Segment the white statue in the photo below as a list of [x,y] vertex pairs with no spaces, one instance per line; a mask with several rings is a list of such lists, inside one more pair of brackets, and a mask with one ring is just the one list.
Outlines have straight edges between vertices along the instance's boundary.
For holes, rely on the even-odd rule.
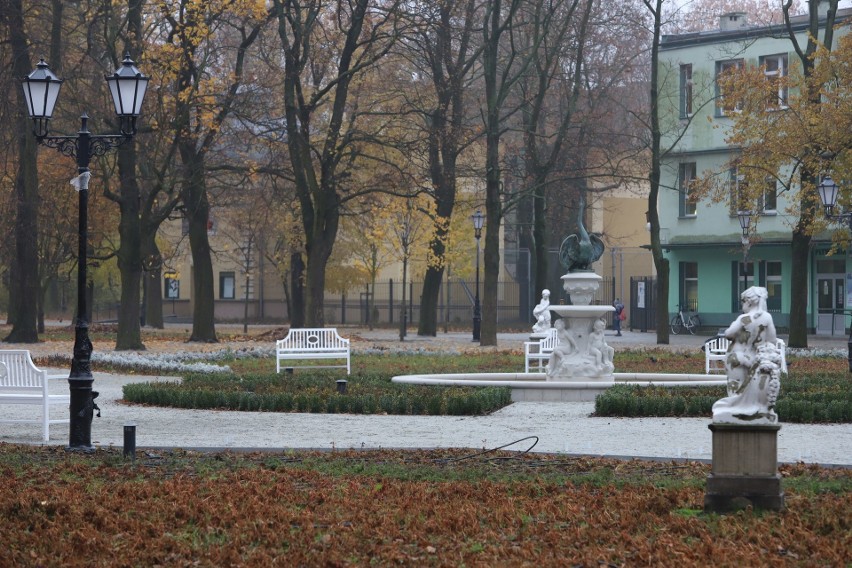
[[540,303],[533,308],[533,315],[536,321],[532,328],[533,333],[545,333],[551,326],[550,302],[549,298],[550,292],[547,288],[542,291],[542,297]]
[[589,354],[594,358],[596,366],[598,370],[612,372],[613,368],[613,363],[614,349],[606,344],[604,334],[606,327],[606,323],[604,319],[597,319],[593,325],[593,330],[589,335]]
[[565,319],[559,319],[553,324],[556,330],[558,342],[556,347],[553,352],[546,367],[546,372],[548,376],[555,376],[560,374],[562,368],[574,354],[578,353],[578,348],[571,332],[565,325]]
[[614,369],[613,362],[614,349],[606,344],[604,334],[606,323],[603,319],[595,320],[589,332],[586,327],[585,322],[572,322],[560,317],[554,324],[557,335],[558,343],[550,358],[546,368],[547,380],[565,380],[571,378],[599,379],[611,376]]
[[725,423],[758,424],[774,424],[778,421],[774,408],[780,386],[782,357],[777,345],[776,330],[771,316],[766,309],[767,290],[762,287],[751,287],[742,293],[743,314],[738,317],[725,332],[724,336],[730,340],[726,362],[728,396],[713,404],[713,421]]

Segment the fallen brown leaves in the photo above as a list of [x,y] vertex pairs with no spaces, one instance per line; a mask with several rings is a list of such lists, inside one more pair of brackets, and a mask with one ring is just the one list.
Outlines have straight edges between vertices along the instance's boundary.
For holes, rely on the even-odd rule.
[[[545,566],[687,566],[844,565],[852,555],[852,493],[787,493],[788,510],[775,514],[747,511],[725,516],[699,514],[703,501],[703,480],[709,471],[706,463],[625,461],[543,455],[494,453],[463,459],[476,453],[457,450],[212,455],[181,452],[154,454],[141,452],[135,464],[123,461],[118,450],[101,450],[90,456],[75,456],[58,449],[0,446],[1,566],[242,566],[336,566],[386,564],[450,566],[540,565]],[[850,472],[795,465],[784,469],[785,483],[797,476],[849,479]]]

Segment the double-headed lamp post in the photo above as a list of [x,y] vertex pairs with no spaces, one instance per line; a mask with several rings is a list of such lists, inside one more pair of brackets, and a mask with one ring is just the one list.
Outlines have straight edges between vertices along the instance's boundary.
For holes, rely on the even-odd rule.
[[480,244],[481,233],[485,218],[481,211],[477,210],[471,217],[474,227],[476,243],[476,265],[475,288],[475,293],[473,313],[473,324],[472,341],[480,341],[481,321],[481,309],[479,291],[480,269],[479,270]]
[[[830,220],[844,222],[847,224],[850,234],[852,234],[852,211],[846,211],[842,213],[835,213],[834,211],[839,195],[840,186],[832,179],[830,175],[825,175],[818,186],[818,193],[824,209],[825,217]],[[852,372],[852,325],[850,325],[850,334],[847,345],[847,356],[849,368],[849,372]]]
[[742,230],[741,242],[743,247],[743,292],[748,288],[748,256],[751,244],[749,231],[753,214],[751,210],[741,210],[737,212],[738,219]]
[[91,426],[97,393],[92,391],[91,355],[93,348],[88,333],[89,326],[86,296],[87,268],[88,183],[90,176],[89,164],[92,157],[105,155],[108,151],[132,139],[136,132],[136,124],[149,79],[139,72],[129,54],[126,54],[120,68],[106,78],[120,124],[120,134],[92,135],[87,128],[88,116],[83,112],[80,131],[76,135],[64,136],[48,136],[49,126],[62,82],[51,72],[47,63],[42,59],[31,74],[21,80],[29,115],[33,121],[33,132],[39,144],[58,149],[64,155],[76,158],[78,175],[73,183],[79,190],[77,312],[72,362],[68,380],[70,393],[70,433],[68,450],[91,451]]

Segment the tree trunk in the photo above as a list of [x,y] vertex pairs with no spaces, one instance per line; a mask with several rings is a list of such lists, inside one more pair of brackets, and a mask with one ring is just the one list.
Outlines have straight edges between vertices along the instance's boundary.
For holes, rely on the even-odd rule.
[[485,242],[483,258],[484,275],[483,280],[480,346],[497,346],[497,288],[500,264],[499,244],[502,213],[502,204],[500,199],[499,134],[500,123],[497,106],[489,108],[488,124],[486,136],[487,140],[486,157],[486,211]]
[[539,298],[542,290],[547,288],[548,266],[546,228],[546,221],[545,180],[534,179],[533,202],[533,236],[534,272],[535,298]]
[[141,253],[142,259],[154,259],[149,264],[143,275],[144,282],[143,289],[145,296],[145,316],[146,326],[158,329],[164,329],[163,310],[162,265],[161,254],[155,240],[156,231],[150,233],[144,230],[141,236],[142,249]]
[[119,228],[120,241],[117,255],[121,281],[121,296],[118,317],[118,326],[115,350],[145,350],[141,335],[140,308],[140,287],[143,270],[141,248],[140,192],[136,177],[136,151],[133,143],[118,147],[118,164],[120,179],[120,188],[119,207],[120,211]]
[[45,334],[45,300],[47,292],[51,282],[51,279],[46,279],[39,288],[37,318],[37,329],[39,334]]
[[[209,205],[207,197],[203,158],[184,145],[181,150],[182,158],[185,168],[184,187],[182,191],[182,199],[185,207],[184,212],[188,221],[188,233],[193,264],[193,287],[192,296],[194,301],[192,333],[188,341],[213,343],[218,341],[215,329],[214,308],[215,288],[210,246],[208,237]],[[189,139],[185,142],[191,145],[193,140]]]
[[291,256],[291,288],[290,301],[288,306],[290,323],[290,328],[301,328],[305,327],[305,295],[304,278],[305,266],[302,254],[298,252],[294,252]]
[[792,235],[792,267],[798,267],[791,272],[791,301],[788,346],[798,348],[808,348],[808,324],[807,320],[809,271],[803,267],[809,266],[811,236],[802,230],[803,222],[801,218]]
[[420,315],[418,326],[418,336],[431,336],[433,337],[437,335],[437,319],[439,296],[443,279],[443,267],[435,267],[429,266],[425,274],[421,298]]
[[[18,112],[14,124],[17,141],[18,168],[15,184],[16,207],[15,238],[15,259],[12,269],[12,296],[16,299],[12,330],[3,341],[18,343],[36,343],[38,339],[37,326],[38,286],[38,252],[37,247],[38,225],[37,211],[38,205],[37,144],[30,131],[31,125],[26,112],[21,89],[15,89],[18,94]],[[23,10],[20,0],[10,0],[7,17],[12,55],[12,74],[17,77],[23,77],[32,72],[28,46],[28,39],[24,31]]]
[[[331,250],[334,237],[328,236],[325,231],[321,231],[310,240],[311,244],[307,253],[306,282],[305,288],[307,293],[306,304],[306,326],[320,328],[325,327],[324,312],[325,273],[328,260],[331,254]],[[318,222],[316,226],[325,226],[329,223]]]
[[660,224],[657,209],[659,195],[662,154],[661,147],[661,131],[659,117],[659,100],[658,83],[659,47],[662,24],[662,0],[644,0],[654,19],[651,57],[650,106],[651,152],[651,169],[649,175],[649,184],[648,213],[651,226],[651,251],[657,274],[656,336],[658,344],[669,344],[668,310],[670,277],[669,270],[669,261],[665,258],[660,241]]

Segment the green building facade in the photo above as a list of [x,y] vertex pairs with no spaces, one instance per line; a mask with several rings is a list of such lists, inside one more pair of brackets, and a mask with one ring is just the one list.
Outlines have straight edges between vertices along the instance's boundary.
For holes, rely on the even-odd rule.
[[[759,285],[769,290],[769,307],[779,328],[788,327],[792,271],[806,270],[809,276],[808,325],[813,334],[843,334],[846,327],[843,311],[852,309],[852,262],[848,262],[848,251],[832,251],[831,231],[814,236],[807,266],[793,266],[791,251],[791,231],[797,219],[787,214],[788,196],[774,181],[767,180],[752,221],[752,231],[746,245],[735,201],[738,184],[743,181],[735,166],[737,149],[726,144],[732,113],[737,112],[734,101],[726,101],[715,78],[734,65],[762,66],[768,81],[785,74],[799,61],[783,27],[751,27],[744,12],[721,15],[719,30],[664,37],[661,43],[659,70],[660,116],[664,151],[671,148],[663,157],[660,196],[658,203],[663,249],[670,263],[670,313],[676,313],[679,303],[700,314],[703,325],[725,327],[739,314],[739,295],[746,286]],[[699,179],[722,189],[715,200],[706,195],[695,198],[695,187]],[[800,44],[806,44],[806,16],[793,21]],[[786,93],[779,87],[777,106],[783,113]],[[852,17],[852,10],[838,10],[838,23]],[[847,33],[847,23],[835,33]]]

